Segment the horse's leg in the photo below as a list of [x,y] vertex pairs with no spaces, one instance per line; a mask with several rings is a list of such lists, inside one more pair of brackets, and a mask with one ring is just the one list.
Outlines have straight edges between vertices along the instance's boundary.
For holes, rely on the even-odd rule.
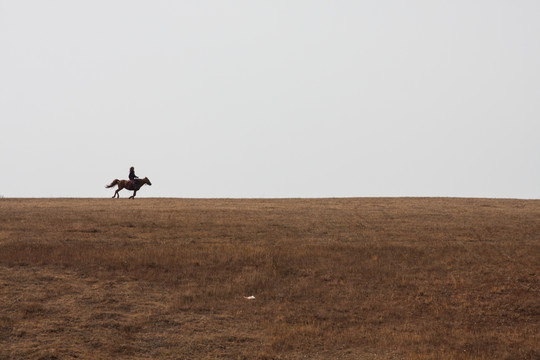
[[116,190],[114,196],[113,194],[113,198],[119,198],[119,191],[123,189],[124,187],[119,184],[118,185],[118,189]]
[[134,198],[136,194],[137,190],[134,190],[133,195],[128,199],[134,199]]

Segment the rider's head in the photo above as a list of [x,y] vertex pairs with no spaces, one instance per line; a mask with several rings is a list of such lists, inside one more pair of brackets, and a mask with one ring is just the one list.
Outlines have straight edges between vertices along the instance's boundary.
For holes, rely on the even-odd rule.
[[134,169],[133,165],[131,168],[130,166],[130,170],[134,170]]

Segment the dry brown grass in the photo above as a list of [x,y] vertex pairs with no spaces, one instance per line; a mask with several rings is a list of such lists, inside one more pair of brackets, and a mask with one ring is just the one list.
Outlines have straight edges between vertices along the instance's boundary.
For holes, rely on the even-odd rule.
[[[0,199],[0,359],[46,359],[97,358],[172,359],[181,358],[276,359],[540,359],[540,201],[471,199],[356,199],[231,200],[139,199],[134,201],[103,199]],[[254,295],[256,300],[245,300],[247,295]]]

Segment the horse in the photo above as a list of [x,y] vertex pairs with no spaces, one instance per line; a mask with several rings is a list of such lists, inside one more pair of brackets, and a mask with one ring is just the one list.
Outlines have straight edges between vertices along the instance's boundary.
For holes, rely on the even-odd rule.
[[134,191],[132,196],[128,197],[133,200],[138,190],[145,184],[152,185],[149,179],[146,177],[142,179],[136,178],[133,182],[130,180],[121,180],[115,179],[110,185],[106,185],[105,188],[110,188],[118,184],[118,188],[115,192],[112,198],[119,198],[119,191],[125,188],[125,189]]

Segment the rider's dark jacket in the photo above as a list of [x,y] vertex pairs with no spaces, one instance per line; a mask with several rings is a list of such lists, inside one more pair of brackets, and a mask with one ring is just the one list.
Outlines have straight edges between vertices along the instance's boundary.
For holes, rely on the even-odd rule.
[[135,175],[134,170],[135,169],[130,169],[129,178],[132,182],[135,178],[139,178]]

